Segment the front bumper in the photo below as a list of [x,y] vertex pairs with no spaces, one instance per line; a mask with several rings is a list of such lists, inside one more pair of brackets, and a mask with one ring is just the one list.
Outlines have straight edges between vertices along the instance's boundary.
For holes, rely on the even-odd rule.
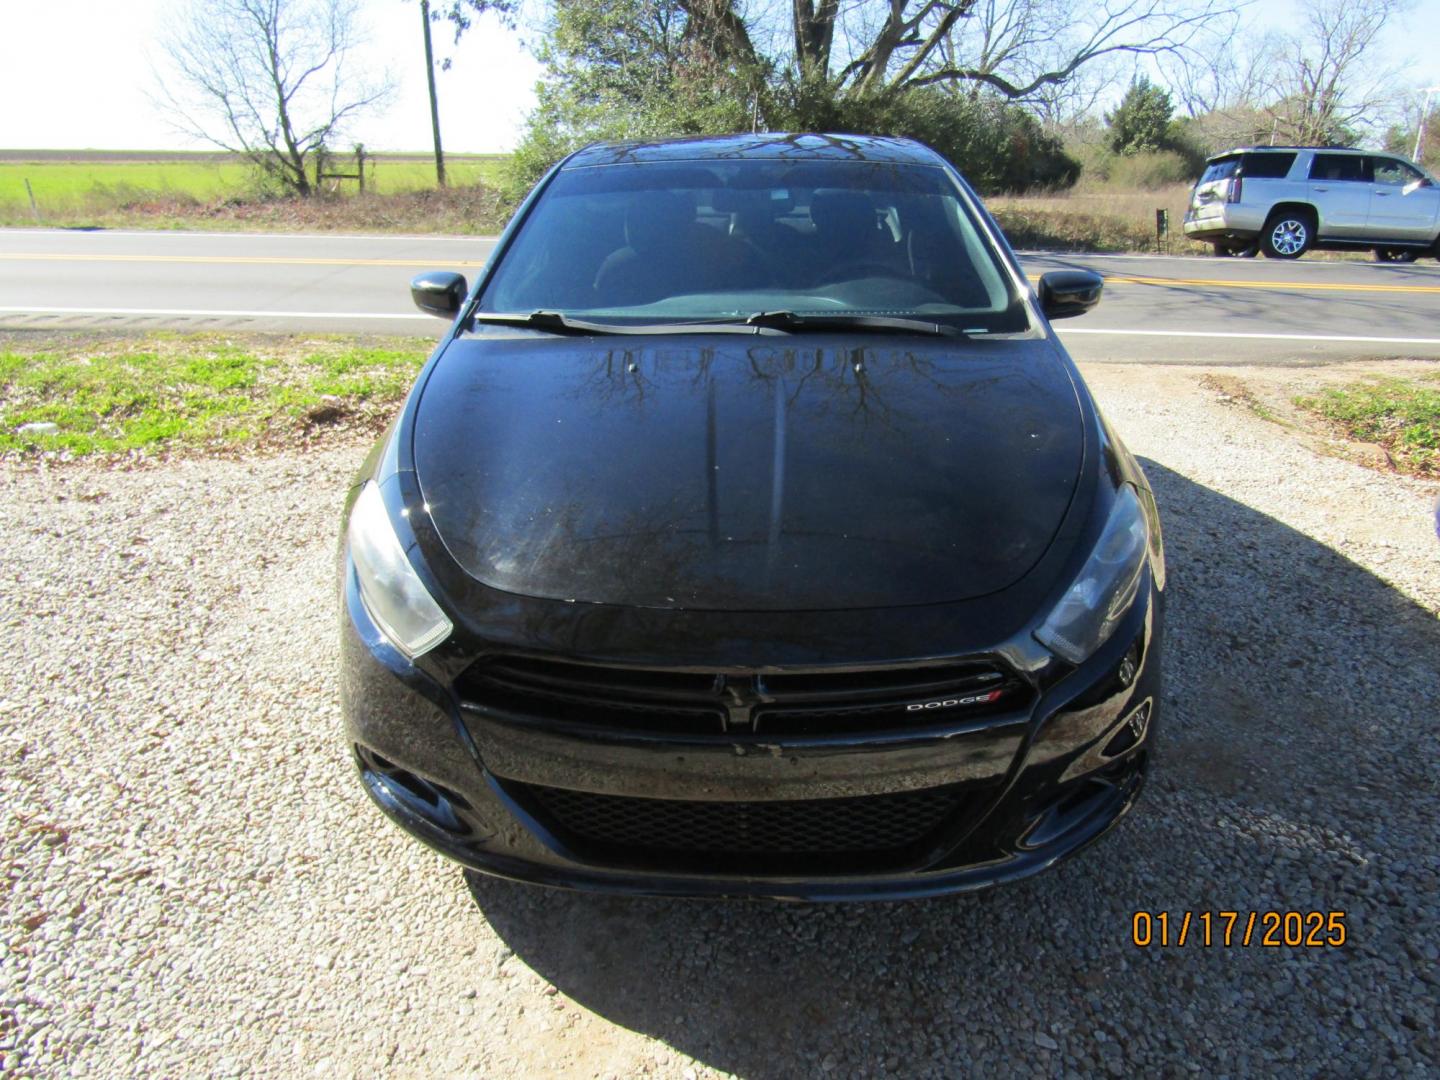
[[[1149,586],[1121,628],[1093,658],[1033,695],[1023,708],[974,720],[858,735],[812,737],[620,735],[601,728],[553,730],[462,704],[452,688],[406,660],[382,639],[360,603],[352,572],[348,577],[342,635],[342,697],[347,733],[366,791],[393,821],[429,846],[472,869],[520,881],[580,889],[647,895],[748,896],[803,900],[861,900],[931,896],[972,890],[1038,873],[1099,838],[1129,810],[1143,785],[1160,697],[1161,595]],[[961,791],[961,808],[900,860],[802,859],[757,870],[680,855],[659,864],[575,841],[527,793],[557,788],[617,799],[770,800],[858,802],[928,791]]]

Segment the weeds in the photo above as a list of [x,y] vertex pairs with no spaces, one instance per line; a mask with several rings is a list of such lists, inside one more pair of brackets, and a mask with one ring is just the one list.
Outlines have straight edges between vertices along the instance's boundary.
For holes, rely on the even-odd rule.
[[46,455],[68,457],[114,454],[149,454],[177,449],[238,447],[312,432],[316,425],[378,427],[408,389],[429,348],[429,341],[397,339],[361,346],[350,340],[326,338],[283,338],[248,347],[217,335],[153,335],[143,338],[35,352],[0,351],[0,452],[10,456]]
[[1383,447],[1400,470],[1428,476],[1440,475],[1440,373],[1415,379],[1385,378],[1324,390],[1315,395],[1295,398],[1296,405],[1330,420],[1348,437]]

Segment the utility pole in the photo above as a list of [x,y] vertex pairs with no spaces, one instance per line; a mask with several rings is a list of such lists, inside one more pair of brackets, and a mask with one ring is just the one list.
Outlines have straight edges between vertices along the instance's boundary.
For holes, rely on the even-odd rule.
[[442,188],[446,187],[445,165],[441,139],[432,45],[429,0],[420,0],[424,37],[424,46],[427,75],[437,181],[438,186]]
[[1424,97],[1414,150],[1412,154],[1412,160],[1419,163],[1427,116],[1430,103],[1430,97],[1433,93],[1440,92],[1440,86],[1433,86],[1428,88],[1423,88]]

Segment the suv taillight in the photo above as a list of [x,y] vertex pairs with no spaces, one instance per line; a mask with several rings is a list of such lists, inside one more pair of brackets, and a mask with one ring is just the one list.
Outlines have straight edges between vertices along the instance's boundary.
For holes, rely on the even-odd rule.
[[1227,203],[1240,203],[1242,196],[1243,179],[1238,176],[1230,178],[1229,189],[1226,199]]

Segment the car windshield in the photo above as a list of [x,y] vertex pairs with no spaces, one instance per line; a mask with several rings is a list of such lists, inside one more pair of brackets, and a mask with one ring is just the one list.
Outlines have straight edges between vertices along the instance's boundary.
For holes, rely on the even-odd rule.
[[486,313],[550,312],[614,324],[741,320],[761,312],[784,312],[804,316],[921,318],[973,334],[1028,331],[1026,308],[998,252],[953,180],[941,167],[859,162],[748,161],[633,163],[571,168],[560,173],[537,200],[485,289],[479,310]]

